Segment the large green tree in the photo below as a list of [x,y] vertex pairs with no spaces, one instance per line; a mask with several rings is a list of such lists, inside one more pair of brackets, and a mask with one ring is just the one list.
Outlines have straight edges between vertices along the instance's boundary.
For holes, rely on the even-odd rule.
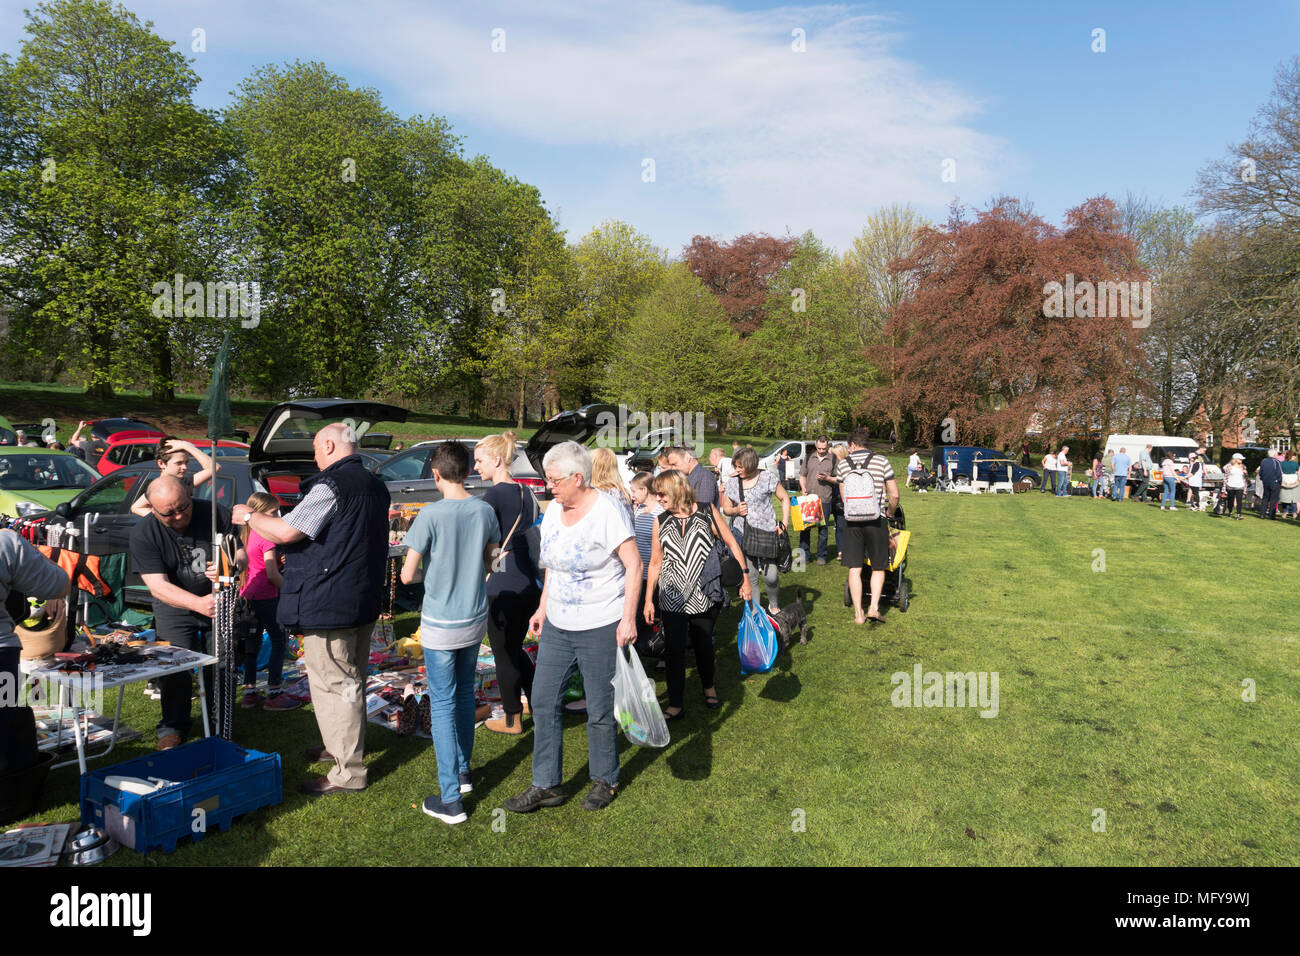
[[605,398],[647,413],[672,414],[707,413],[720,405],[725,406],[737,391],[740,378],[738,336],[716,296],[682,262],[666,268],[659,283],[640,303],[613,341],[603,391]]
[[769,434],[797,433],[806,437],[847,427],[872,377],[860,338],[855,306],[859,304],[850,274],[830,251],[810,231],[799,239],[789,263],[771,279],[761,325],[744,343],[746,385],[738,405],[750,427]]
[[9,351],[21,351],[23,363],[79,372],[95,397],[110,397],[116,387],[148,383],[158,399],[171,397],[173,384],[173,343],[191,336],[202,319],[154,315],[152,286],[178,273],[201,280],[228,280],[221,208],[230,178],[229,151],[216,117],[195,108],[190,97],[198,79],[184,57],[126,9],[95,0],[55,0],[28,14],[27,37],[17,58],[0,57],[0,292],[11,315]]

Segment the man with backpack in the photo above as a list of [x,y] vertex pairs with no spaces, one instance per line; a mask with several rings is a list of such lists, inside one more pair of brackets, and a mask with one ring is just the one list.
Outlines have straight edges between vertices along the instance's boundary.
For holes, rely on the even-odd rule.
[[[839,463],[837,472],[844,510],[845,532],[841,550],[842,563],[849,569],[849,585],[856,624],[863,624],[868,620],[883,622],[879,609],[889,555],[889,530],[887,520],[898,508],[899,498],[894,472],[887,458],[868,451],[869,431],[860,427],[850,435],[848,456]],[[864,561],[869,559],[871,564],[870,603],[865,614],[862,608],[863,587],[862,576]],[[885,504],[886,493],[889,500],[887,511]]]
[[1261,461],[1258,469],[1257,476],[1262,486],[1262,503],[1261,518],[1276,519],[1276,511],[1279,500],[1283,473],[1280,460],[1276,457],[1277,452],[1273,451]]

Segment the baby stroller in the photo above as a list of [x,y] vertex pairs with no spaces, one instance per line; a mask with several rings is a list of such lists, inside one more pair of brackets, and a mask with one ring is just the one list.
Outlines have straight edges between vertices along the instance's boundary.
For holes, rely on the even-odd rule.
[[[910,542],[910,532],[905,529],[905,518],[901,505],[893,517],[887,520],[890,529],[889,564],[881,592],[881,600],[890,602],[898,606],[901,612],[906,612],[910,602],[910,585],[906,577],[908,547]],[[853,607],[849,584],[846,578],[844,586],[844,603],[846,607]],[[866,559],[863,566],[863,577],[864,589],[867,585],[868,573],[871,569],[870,560]]]

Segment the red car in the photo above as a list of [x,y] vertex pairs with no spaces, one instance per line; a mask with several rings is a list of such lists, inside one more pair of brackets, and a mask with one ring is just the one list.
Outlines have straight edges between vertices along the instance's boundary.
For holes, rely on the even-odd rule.
[[[114,433],[106,439],[107,447],[96,466],[101,475],[106,476],[123,467],[144,462],[155,462],[158,443],[166,436],[162,432],[134,430]],[[223,457],[243,457],[247,455],[249,447],[246,443],[230,440],[219,440],[217,444],[218,460]],[[210,442],[203,440],[194,440],[193,445],[206,452],[210,447]]]

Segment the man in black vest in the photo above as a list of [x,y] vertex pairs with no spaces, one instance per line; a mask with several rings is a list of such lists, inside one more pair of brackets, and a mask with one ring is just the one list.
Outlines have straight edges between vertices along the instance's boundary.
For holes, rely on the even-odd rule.
[[364,789],[367,780],[364,762],[365,692],[370,637],[379,614],[388,552],[388,511],[391,499],[384,483],[367,470],[357,453],[357,436],[352,428],[339,422],[320,429],[312,443],[319,473],[301,482],[302,499],[285,518],[253,512],[243,505],[234,508],[235,524],[246,524],[286,555],[277,619],[291,633],[301,633],[314,710],[324,745],[308,749],[310,759],[335,763],[328,775],[301,783],[299,790],[312,795]]

